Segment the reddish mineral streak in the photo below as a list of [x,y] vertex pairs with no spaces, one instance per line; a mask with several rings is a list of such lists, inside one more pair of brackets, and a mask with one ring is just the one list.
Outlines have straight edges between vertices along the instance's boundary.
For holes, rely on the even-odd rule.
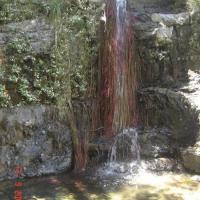
[[134,34],[131,25],[133,22],[133,18],[127,11],[127,7],[126,0],[108,0],[106,6],[105,13],[106,11],[106,20],[104,36],[103,41],[103,47],[101,51],[101,67],[100,110],[101,120],[104,127],[104,137],[112,137],[124,128],[137,125],[138,121],[137,109],[136,104],[136,91],[138,87],[137,73],[135,57],[134,52]]
[[79,139],[79,142],[76,147],[74,151],[74,158],[75,162],[74,171],[77,172],[81,172],[85,170],[86,169],[87,159],[87,154],[86,145],[85,141]]
[[[100,111],[100,120],[104,127],[103,136],[106,138],[110,138],[119,132],[124,128],[135,126],[138,124],[138,113],[136,105],[136,91],[138,87],[138,70],[136,67],[136,60],[134,42],[134,33],[131,24],[133,24],[135,19],[127,11],[126,0],[107,0],[105,9],[106,17],[106,23],[102,38],[100,58],[101,73],[99,85],[100,96],[94,104],[96,106],[92,113],[91,125],[94,130],[99,122],[99,114],[96,110]],[[87,162],[87,147],[86,149],[87,138],[82,139],[78,137],[78,132],[75,137],[74,160],[74,170],[79,172],[85,169]]]

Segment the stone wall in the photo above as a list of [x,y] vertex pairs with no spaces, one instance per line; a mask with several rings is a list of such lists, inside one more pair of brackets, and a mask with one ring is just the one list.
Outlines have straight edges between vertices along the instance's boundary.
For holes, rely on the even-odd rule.
[[135,29],[136,44],[140,58],[140,63],[142,71],[142,82],[144,87],[154,86],[165,87],[178,87],[182,82],[187,81],[188,76],[187,73],[189,68],[191,68],[191,41],[193,38],[196,31],[193,27],[195,22],[191,20],[194,15],[188,8],[184,2],[180,3],[180,1],[160,1],[162,0],[150,1],[145,0],[143,1],[132,1],[130,11],[134,16],[133,28]]
[[18,164],[23,167],[22,177],[27,177],[36,176],[53,173],[69,170],[71,168],[72,158],[72,150],[71,135],[65,119],[59,119],[58,111],[55,107],[39,106],[29,106],[25,107],[22,107],[10,109],[1,109],[0,112],[0,179],[14,178],[16,177],[15,168]]

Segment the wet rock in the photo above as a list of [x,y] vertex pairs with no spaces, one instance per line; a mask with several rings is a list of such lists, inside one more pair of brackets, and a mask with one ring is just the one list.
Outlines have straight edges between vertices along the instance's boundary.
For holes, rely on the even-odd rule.
[[140,101],[142,121],[146,126],[155,127],[167,127],[171,132],[170,136],[172,141],[177,144],[181,146],[194,144],[196,140],[198,135],[199,125],[199,112],[192,106],[190,101],[182,94],[180,92],[176,92],[172,90],[164,88],[155,88],[151,87],[153,88],[148,88],[141,90],[139,97]]
[[157,158],[165,156],[168,157],[172,156],[170,157],[177,155],[175,154],[177,146],[173,141],[171,135],[172,134],[170,130],[166,128],[152,128],[154,129],[148,128],[144,128],[146,129],[142,131],[141,130],[139,135],[140,153],[143,159],[144,158]]
[[189,12],[183,12],[185,13],[171,14],[154,13],[153,13],[151,17],[153,22],[156,22],[167,26],[171,26],[179,24],[179,25],[188,24],[190,23],[189,18],[190,20],[190,16]]
[[176,1],[148,0],[136,1],[128,0],[131,8],[130,11],[133,16],[133,26],[135,34],[137,50],[141,61],[138,65],[141,66],[142,80],[144,87],[154,86],[165,87],[172,87],[179,86],[180,82],[187,81],[187,72],[189,68],[198,65],[198,52],[194,51],[198,49],[200,33],[197,23],[199,21],[198,10],[192,12],[187,5],[188,1]]
[[181,152],[181,153],[183,160],[184,167],[189,170],[193,172],[200,173],[200,142],[197,143],[193,146],[189,147]]
[[182,169],[182,167],[178,162],[177,160],[170,158],[156,158],[158,159],[153,159],[144,161],[143,165],[145,165],[148,170],[156,172],[160,172],[173,171],[177,171]]
[[25,107],[22,107],[10,109],[0,109],[0,141],[1,145],[0,150],[0,179],[15,178],[16,174],[14,173],[16,165],[21,165],[23,169],[22,177],[27,177],[59,172],[70,169],[72,160],[72,147],[70,131],[66,124],[66,120],[58,117],[58,111],[55,107],[41,106],[29,106]]
[[175,13],[183,11],[187,8],[186,7],[187,0],[175,0],[177,1],[171,0],[164,0],[166,1],[160,0],[128,0],[129,4],[130,7],[137,10],[145,12],[144,11],[148,12],[146,13],[155,12],[159,12],[168,13],[170,12]]
[[195,71],[200,71],[200,64],[199,66],[200,60],[200,55],[199,57],[200,51],[200,28],[199,24],[200,20],[200,8],[197,6],[193,8],[193,12],[191,14],[191,21],[192,35],[190,41],[190,69],[194,70]]
[[189,80],[188,82],[182,85],[183,86],[179,88],[181,94],[187,98],[193,108],[197,110],[200,110],[200,76],[199,71],[197,74],[195,71],[189,70],[188,72]]
[[[162,88],[147,88],[143,89],[139,96],[141,98],[140,104],[143,111],[142,116],[147,116],[142,120],[146,126],[151,127],[159,127],[162,131],[161,126],[165,125],[169,129],[165,129],[166,134],[159,133],[158,128],[150,129],[152,128],[146,128],[140,136],[141,154],[146,157],[150,157],[154,156],[161,157],[164,155],[175,157],[181,155],[185,168],[189,170],[194,172],[199,173],[200,159],[200,155],[199,153],[200,149],[199,145],[200,137],[200,100],[200,74],[193,71],[189,70],[188,75],[189,78],[187,83],[182,83],[181,87],[172,89]],[[183,146],[184,150],[181,150]],[[145,102],[144,104],[143,99]]]
[[189,81],[182,86],[179,90],[179,94],[180,92],[188,101],[193,109],[194,110],[196,110],[197,116],[197,127],[198,125],[197,134],[197,142],[199,142],[200,140],[200,75],[198,70],[198,73],[191,70],[190,69],[188,73],[189,77]]

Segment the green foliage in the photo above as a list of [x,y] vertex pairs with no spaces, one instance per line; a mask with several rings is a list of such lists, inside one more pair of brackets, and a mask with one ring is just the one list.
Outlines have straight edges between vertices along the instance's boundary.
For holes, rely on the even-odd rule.
[[95,34],[95,25],[96,25],[94,15],[90,15],[94,8],[85,0],[80,1],[76,0],[72,1],[64,1],[52,0],[52,4],[50,6],[50,18],[55,28],[55,43],[54,50],[55,64],[57,68],[63,71],[63,76],[61,80],[62,84],[59,90],[60,94],[59,98],[57,100],[57,104],[60,111],[59,113],[61,116],[66,114],[72,134],[72,140],[74,151],[74,162],[75,170],[80,171],[85,168],[86,163],[87,159],[86,150],[87,139],[88,132],[85,133],[83,142],[80,140],[80,136],[77,128],[74,110],[71,101],[72,98],[79,98],[89,97],[90,80],[89,78],[92,70],[91,63],[91,58],[95,56],[97,51],[94,47],[96,43],[92,41]]
[[4,52],[6,62],[1,66],[0,73],[1,77],[0,84],[0,106],[3,107],[13,105],[31,104],[36,103],[50,104],[58,102],[62,105],[72,98],[82,98],[91,96],[89,92],[93,78],[93,63],[91,62],[97,55],[96,28],[98,15],[97,8],[86,0],[79,1],[75,0],[70,1],[66,0],[50,0],[46,1],[32,0],[15,1],[11,0],[1,0],[0,5],[0,23],[5,23],[38,17],[42,11],[42,18],[46,17],[55,28],[55,44],[49,53],[35,53],[31,46],[29,39],[26,33],[17,33],[14,39],[10,39]]
[[53,0],[50,6],[50,17],[56,29],[55,40],[55,52],[56,62],[57,66],[63,70],[65,77],[63,84],[64,88],[60,91],[65,91],[65,99],[72,98],[83,98],[90,95],[88,92],[91,86],[91,82],[93,74],[93,67],[92,58],[97,57],[97,50],[98,46],[96,40],[96,31],[97,19],[98,15],[97,9],[94,4],[90,4],[87,0],[79,1],[64,1]]
[[2,107],[6,107],[10,106],[10,97],[8,93],[7,94],[7,89],[6,91],[5,85],[1,84],[0,85],[0,104]]
[[200,0],[187,0],[188,4],[188,7],[191,9],[199,9],[200,7]]
[[6,69],[4,73],[5,81],[5,86],[11,95],[10,98],[12,105],[17,105],[29,103],[53,103],[58,95],[58,90],[60,86],[60,83],[58,78],[62,72],[54,65],[50,61],[53,59],[48,55],[35,55],[27,38],[22,34],[21,36],[14,39],[8,43],[7,48],[5,53],[7,58],[7,62],[5,68]]
[[35,18],[36,16],[40,16],[42,12],[42,14],[47,14],[47,8],[48,6],[45,2],[37,0],[24,0],[22,1],[18,0],[1,0],[0,3],[0,23],[2,24],[16,21],[15,22],[24,20],[31,19]]

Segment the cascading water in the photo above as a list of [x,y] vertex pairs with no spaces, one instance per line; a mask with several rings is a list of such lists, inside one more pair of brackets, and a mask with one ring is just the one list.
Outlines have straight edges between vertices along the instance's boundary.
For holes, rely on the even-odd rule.
[[133,22],[127,10],[127,0],[107,0],[104,19],[106,16],[105,23],[105,29],[101,51],[101,78],[100,101],[100,112],[101,118],[104,128],[104,136],[110,138],[114,138],[114,141],[109,153],[109,159],[103,168],[99,169],[97,173],[103,176],[120,174],[124,177],[124,173],[131,174],[138,168],[138,164],[140,161],[140,155],[138,141],[138,134],[136,129],[130,128],[136,126],[138,122],[138,113],[136,103],[136,91],[138,88],[138,77],[139,71],[136,65],[136,59],[134,45],[134,35],[133,28],[131,25]]
[[97,171],[97,176],[104,177],[116,177],[125,179],[137,173],[140,165],[140,148],[138,144],[138,134],[137,129],[129,128],[130,129],[125,129],[115,137],[114,141],[110,149],[108,161],[106,164]]
[[131,129],[124,129],[121,133],[116,136],[113,144],[110,151],[109,162],[125,161],[136,160],[139,164],[140,160],[140,149],[138,143],[138,133],[136,129],[135,129],[129,128]]
[[105,30],[102,44],[101,53],[101,78],[100,101],[100,111],[101,119],[104,129],[104,136],[108,137],[112,137],[128,127],[137,125],[138,118],[138,114],[136,104],[136,91],[138,87],[138,70],[136,67],[136,62],[134,46],[134,36],[133,29],[131,26],[132,21],[127,11],[127,4],[126,0],[108,0],[106,4],[106,8],[105,12],[106,18]]

